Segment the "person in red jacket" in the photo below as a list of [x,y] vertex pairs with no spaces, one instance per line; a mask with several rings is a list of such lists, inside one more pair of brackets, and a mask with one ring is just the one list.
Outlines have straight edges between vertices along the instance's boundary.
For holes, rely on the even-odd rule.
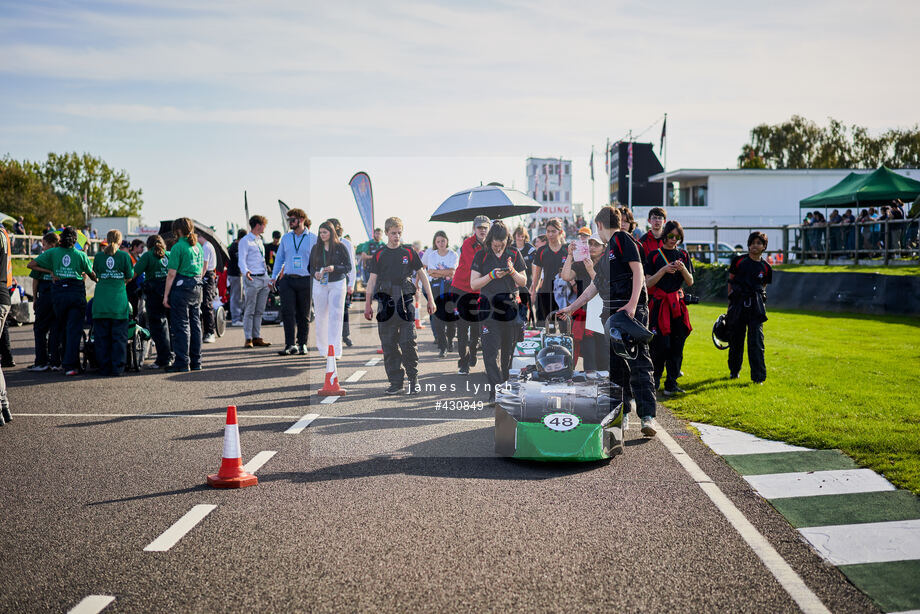
[[461,246],[459,263],[453,276],[450,293],[456,297],[457,314],[459,318],[457,322],[458,374],[467,375],[476,364],[476,350],[480,335],[480,324],[478,307],[479,301],[479,291],[472,288],[470,284],[471,266],[476,253],[481,249],[491,224],[488,217],[480,215],[475,218],[473,224],[473,235],[467,238]]
[[666,210],[661,207],[654,207],[649,211],[648,220],[650,230],[643,235],[639,240],[641,251],[641,255],[644,261],[663,244],[663,227],[667,220]]

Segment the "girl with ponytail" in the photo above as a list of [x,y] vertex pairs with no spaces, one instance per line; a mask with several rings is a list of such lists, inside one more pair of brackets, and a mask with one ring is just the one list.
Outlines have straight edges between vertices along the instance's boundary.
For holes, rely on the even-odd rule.
[[121,249],[122,235],[120,231],[113,229],[108,232],[106,238],[107,244],[103,252],[94,258],[93,270],[97,277],[97,283],[92,303],[94,346],[99,366],[99,374],[106,376],[120,376],[124,371],[127,356],[128,324],[130,310],[126,288],[126,283],[132,279],[134,271],[130,255]]
[[162,304],[165,308],[170,309],[169,321],[171,344],[175,357],[173,365],[167,368],[167,372],[186,372],[190,370],[201,370],[201,345],[202,339],[200,318],[202,295],[200,279],[203,271],[203,254],[198,242],[191,219],[185,217],[174,220],[171,228],[178,238],[169,253],[164,293]]

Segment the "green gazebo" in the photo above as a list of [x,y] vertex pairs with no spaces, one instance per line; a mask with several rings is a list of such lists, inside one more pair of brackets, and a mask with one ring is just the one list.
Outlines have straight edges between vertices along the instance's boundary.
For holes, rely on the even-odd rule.
[[872,204],[899,199],[909,203],[920,196],[920,182],[900,175],[883,166],[878,169],[868,174],[851,173],[837,184],[821,192],[800,201],[800,208],[823,208],[847,205]]

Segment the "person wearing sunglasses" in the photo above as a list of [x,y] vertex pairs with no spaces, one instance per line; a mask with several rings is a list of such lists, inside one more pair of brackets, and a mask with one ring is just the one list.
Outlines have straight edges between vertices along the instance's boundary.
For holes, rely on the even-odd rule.
[[649,293],[649,329],[656,333],[649,347],[654,368],[655,387],[657,391],[666,366],[667,374],[664,386],[665,397],[685,392],[678,386],[677,379],[680,374],[685,341],[692,329],[682,286],[693,286],[693,264],[688,252],[678,247],[682,243],[684,234],[681,225],[675,221],[668,221],[662,229],[662,245],[646,258],[646,283]]
[[312,281],[309,268],[311,252],[317,241],[317,236],[309,230],[311,222],[303,209],[295,208],[288,211],[288,223],[290,231],[281,238],[274,259],[271,276],[271,287],[277,287],[280,296],[282,321],[285,339],[285,347],[278,354],[284,356],[297,354],[304,355],[308,353],[307,340],[309,332],[309,314],[312,297]]

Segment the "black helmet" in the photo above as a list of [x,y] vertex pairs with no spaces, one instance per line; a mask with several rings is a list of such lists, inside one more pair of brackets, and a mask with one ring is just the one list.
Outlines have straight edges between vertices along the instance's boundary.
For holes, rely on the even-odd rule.
[[618,311],[608,318],[604,325],[614,353],[623,358],[631,360],[637,357],[640,343],[648,343],[653,338],[654,334],[624,311]]
[[569,350],[561,345],[553,344],[542,349],[538,354],[536,358],[536,365],[538,373],[541,375],[541,379],[554,379],[567,380],[572,377],[574,368],[572,355]]
[[712,339],[714,344],[717,349],[722,350],[728,349],[729,345],[728,338],[729,340],[728,328],[726,322],[726,314],[721,314],[714,324],[712,330]]

